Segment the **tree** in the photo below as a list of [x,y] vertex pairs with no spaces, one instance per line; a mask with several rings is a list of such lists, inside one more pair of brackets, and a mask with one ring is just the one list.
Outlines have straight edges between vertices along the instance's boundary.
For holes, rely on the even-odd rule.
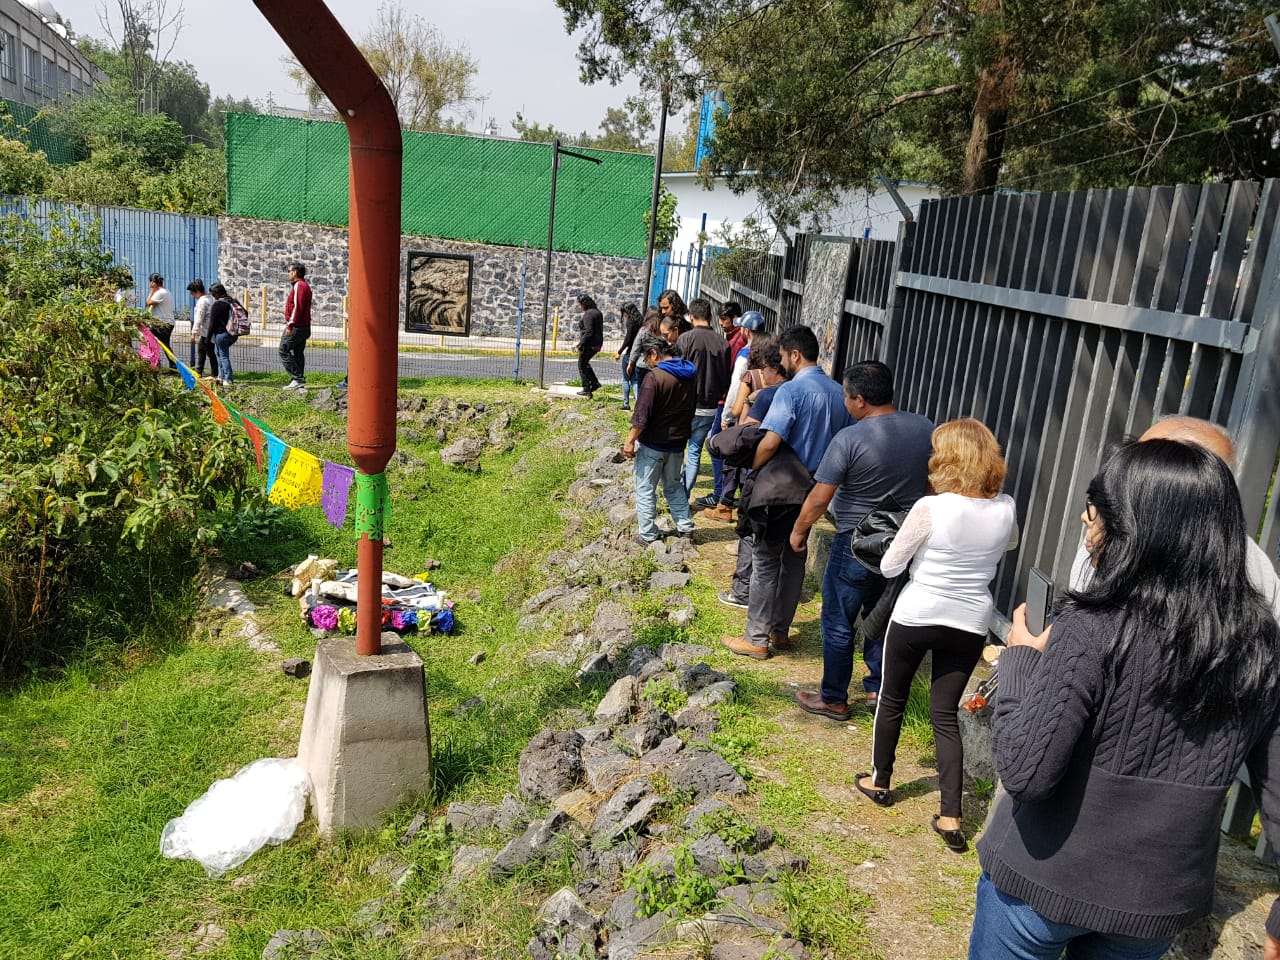
[[605,118],[599,123],[600,135],[591,135],[585,131],[573,136],[552,126],[528,121],[518,112],[511,124],[520,139],[529,142],[549,143],[558,138],[563,145],[636,153],[650,153],[653,148],[646,138],[653,122],[649,107],[643,98],[628,98],[623,107],[607,107]]
[[[158,108],[160,79],[183,26],[184,7],[181,0],[104,0],[99,8],[99,21],[122,63],[122,72],[137,97],[137,113]],[[113,15],[118,15],[119,23],[115,22]],[[208,92],[205,88],[206,104]]]
[[729,170],[732,189],[759,191],[778,227],[820,226],[832,202],[847,188],[870,185],[877,169],[931,179],[952,190],[979,193],[1003,184],[1022,188],[1107,185],[1259,175],[1275,168],[1279,113],[1265,109],[1275,101],[1274,57],[1262,26],[1263,0],[1158,0],[1085,0],[1053,5],[997,0],[878,0],[816,4],[802,0],[728,0],[711,6],[687,0],[557,0],[569,29],[587,30],[579,54],[584,80],[594,82],[634,72],[648,90],[669,81],[676,96],[713,84],[724,91],[731,108],[710,145],[713,168]]
[[[478,66],[464,46],[452,46],[438,30],[418,15],[407,13],[397,0],[379,5],[373,23],[357,45],[382,81],[395,106],[403,128],[424,131],[458,130],[465,127],[465,117],[451,118],[472,96],[472,85]],[[286,56],[289,75],[306,95],[313,110],[327,102],[321,90],[295,59]]]

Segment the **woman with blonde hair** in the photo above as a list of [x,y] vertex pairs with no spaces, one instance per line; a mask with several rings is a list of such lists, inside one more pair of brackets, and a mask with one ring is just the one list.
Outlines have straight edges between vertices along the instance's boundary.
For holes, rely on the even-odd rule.
[[883,576],[894,577],[910,567],[910,579],[896,602],[885,640],[882,685],[875,716],[873,740],[873,773],[858,774],[857,789],[874,802],[885,807],[893,803],[890,784],[903,715],[913,677],[926,653],[932,652],[930,716],[934,734],[941,795],[940,814],[933,817],[933,827],[950,850],[961,852],[967,847],[960,823],[963,759],[957,716],[959,699],[984,646],[993,603],[989,587],[1003,554],[1017,545],[1018,537],[1014,501],[1000,492],[1007,471],[998,442],[989,429],[976,419],[966,418],[943,423],[932,434],[933,452],[929,462],[929,489],[933,492],[915,503],[880,564]]

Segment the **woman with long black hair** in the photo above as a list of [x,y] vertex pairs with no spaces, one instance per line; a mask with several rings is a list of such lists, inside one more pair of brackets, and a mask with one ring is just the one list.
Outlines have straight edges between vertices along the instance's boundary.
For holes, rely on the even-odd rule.
[[579,337],[576,347],[578,358],[578,367],[582,388],[577,395],[590,398],[601,384],[590,363],[591,359],[603,348],[603,316],[592,297],[584,294],[576,298],[577,306],[581,312],[578,325]]
[[[1178,931],[1211,910],[1222,802],[1242,763],[1247,764],[1269,838],[1280,841],[1280,629],[1247,575],[1244,518],[1236,485],[1225,462],[1202,447],[1165,438],[1124,444],[1091,482],[1081,518],[1095,573],[1086,588],[1070,593],[1055,624],[1037,638],[1027,632],[1023,607],[1015,611],[1009,649],[1000,657],[1000,686],[993,727],[995,762],[1002,784],[978,847],[982,869],[970,949],[970,960],[1067,958],[1153,960],[1164,955]],[[1267,922],[1267,958],[1280,957],[1280,907],[1278,900]]]
[[638,398],[639,378],[633,376],[634,367],[632,363],[633,348],[643,327],[643,319],[638,306],[633,303],[626,303],[619,310],[624,330],[624,338],[615,358],[620,361],[622,377],[622,409],[627,412],[631,409],[630,400],[633,390]]

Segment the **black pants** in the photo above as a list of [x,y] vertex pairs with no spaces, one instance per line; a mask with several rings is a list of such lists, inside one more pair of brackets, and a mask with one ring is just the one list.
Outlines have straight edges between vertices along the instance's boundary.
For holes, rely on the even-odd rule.
[[591,359],[599,352],[600,346],[579,348],[577,363],[583,390],[594,392],[600,388],[601,384],[590,364]]
[[[149,324],[149,328],[158,341],[166,348],[170,351],[172,350],[171,342],[171,338],[174,327],[172,323],[162,322]],[[174,361],[167,353],[164,356],[170,369],[175,367]]]
[[305,347],[310,334],[310,327],[296,328],[291,332],[282,334],[279,346],[279,354],[282,365],[292,379],[301,383],[305,383]]
[[930,692],[930,717],[935,739],[935,749],[941,796],[940,812],[943,817],[960,817],[963,779],[963,750],[959,732],[957,713],[960,697],[985,644],[985,635],[945,626],[905,626],[891,621],[885,639],[881,688],[874,720],[873,749],[874,781],[877,787],[889,788],[905,707],[913,678],[926,652],[932,651],[932,674]]
[[196,373],[203,377],[206,360],[208,361],[211,376],[219,376],[219,371],[213,342],[210,337],[201,337],[197,344]]

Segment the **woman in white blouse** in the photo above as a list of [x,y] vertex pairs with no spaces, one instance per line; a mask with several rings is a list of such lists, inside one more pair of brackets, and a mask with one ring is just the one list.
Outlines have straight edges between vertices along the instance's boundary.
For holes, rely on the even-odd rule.
[[941,794],[940,814],[933,817],[933,827],[950,849],[960,852],[967,848],[961,825],[963,754],[957,718],[959,699],[984,646],[993,603],[989,587],[1003,554],[1018,544],[1014,501],[999,492],[1007,471],[998,443],[989,429],[976,419],[966,418],[942,424],[933,432],[928,494],[915,503],[882,560],[881,571],[888,578],[902,573],[910,564],[910,580],[896,602],[885,642],[882,688],[874,722],[872,773],[858,774],[856,789],[883,807],[893,803],[890,784],[903,715],[912,680],[926,652],[933,652],[930,706]]

